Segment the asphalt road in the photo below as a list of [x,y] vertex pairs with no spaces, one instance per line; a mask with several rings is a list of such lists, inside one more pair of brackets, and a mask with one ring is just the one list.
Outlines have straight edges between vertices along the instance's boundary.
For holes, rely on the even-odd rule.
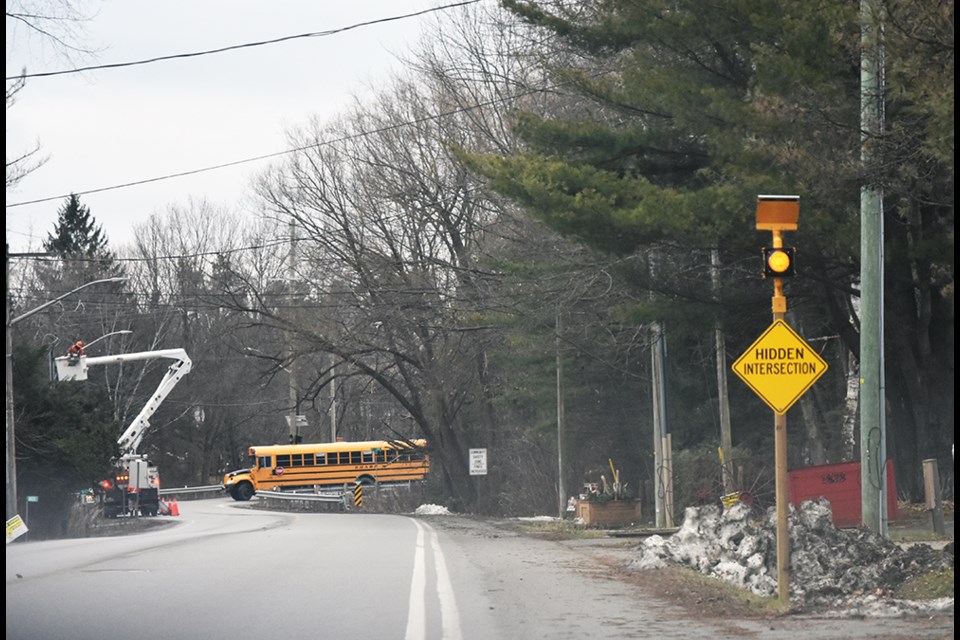
[[953,616],[930,620],[878,619],[842,620],[790,617],[774,620],[693,620],[684,609],[651,596],[649,592],[611,578],[596,558],[610,549],[537,540],[471,519],[351,513],[295,514],[254,510],[225,498],[181,503],[177,525],[131,536],[14,543],[6,546],[6,639],[11,640],[107,640],[280,638],[445,640],[509,640],[524,638],[613,640],[632,638],[766,638],[777,639],[940,638],[953,637]]

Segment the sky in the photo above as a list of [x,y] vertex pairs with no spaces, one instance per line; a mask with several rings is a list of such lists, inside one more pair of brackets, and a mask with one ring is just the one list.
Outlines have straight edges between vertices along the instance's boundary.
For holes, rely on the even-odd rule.
[[[286,130],[306,124],[313,115],[325,122],[342,113],[380,81],[403,70],[399,58],[415,46],[424,26],[437,18],[429,14],[360,27],[326,36],[304,38],[203,56],[29,79],[6,116],[6,158],[14,158],[38,144],[46,163],[6,194],[6,238],[12,252],[36,251],[53,228],[66,195],[144,180],[279,152],[287,148]],[[104,0],[80,5],[90,18],[82,24],[84,43],[98,51],[91,57],[67,61],[19,27],[14,33],[7,18],[6,76],[55,71],[79,67],[117,64],[330,30],[432,9],[458,0],[358,0],[351,2],[221,0],[146,2],[139,0]],[[113,251],[133,242],[133,226],[170,207],[202,199],[239,211],[249,210],[250,180],[272,161],[262,160],[229,168],[85,195],[80,198],[103,229]],[[49,198],[45,203],[19,204]]]

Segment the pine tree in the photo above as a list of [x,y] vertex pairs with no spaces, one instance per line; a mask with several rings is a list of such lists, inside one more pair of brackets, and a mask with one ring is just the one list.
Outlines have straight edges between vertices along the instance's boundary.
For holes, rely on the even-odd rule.
[[[72,193],[58,211],[58,219],[53,232],[49,234],[43,244],[44,249],[58,258],[55,264],[40,269],[40,282],[48,288],[68,290],[90,281],[123,276],[124,272],[109,247],[107,237],[87,206],[81,203],[79,196]],[[110,290],[117,292],[122,290],[122,286],[111,286]]]
[[[633,255],[657,247],[678,265],[644,286],[668,294],[659,298],[688,302],[708,287],[699,248],[719,247],[723,264],[747,264],[770,235],[753,232],[754,198],[763,193],[801,194],[800,276],[791,281],[792,313],[801,314],[806,331],[840,336],[847,350],[858,353],[858,329],[849,309],[859,282],[859,188],[867,179],[885,187],[888,351],[887,396],[893,415],[890,421],[898,485],[916,495],[919,460],[945,450],[952,438],[953,113],[952,87],[953,54],[951,25],[952,1],[932,9],[906,2],[889,3],[886,58],[894,82],[887,94],[885,136],[866,143],[878,146],[885,161],[871,168],[860,165],[859,4],[846,0],[819,0],[802,3],[730,0],[716,2],[611,0],[585,7],[506,0],[504,4],[526,22],[551,32],[567,46],[546,68],[566,95],[554,111],[515,114],[514,125],[525,143],[520,152],[504,157],[463,154],[467,162],[489,178],[491,185],[558,230],[606,251]],[[769,318],[764,289],[740,273],[724,279],[748,297],[733,308],[725,290],[724,299],[739,325],[755,323],[758,308]],[[837,398],[817,402],[832,412]]]
[[45,250],[57,254],[60,258],[71,256],[95,257],[112,261],[113,257],[108,248],[108,242],[101,226],[96,223],[87,206],[80,203],[79,195],[71,194],[58,212],[58,220],[53,233],[49,234],[43,244]]

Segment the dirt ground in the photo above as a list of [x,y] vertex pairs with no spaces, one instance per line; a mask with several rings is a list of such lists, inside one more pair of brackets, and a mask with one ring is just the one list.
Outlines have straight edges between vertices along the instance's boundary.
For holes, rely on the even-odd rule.
[[[769,600],[751,596],[743,590],[684,568],[670,568],[647,571],[628,570],[627,565],[636,552],[632,548],[637,543],[619,538],[615,539],[593,538],[566,540],[558,540],[552,535],[526,532],[534,537],[543,537],[577,549],[591,556],[594,561],[604,566],[610,578],[633,585],[651,597],[661,599],[687,611],[691,617],[708,618],[762,618],[780,615],[782,611],[771,604]],[[508,522],[497,522],[498,526],[523,531],[522,527],[517,527]]]
[[[612,577],[631,584],[653,597],[659,598],[688,611],[691,616],[714,618],[771,619],[790,613],[802,613],[796,602],[785,608],[774,598],[755,596],[748,591],[684,568],[667,568],[643,571],[630,570],[625,568],[636,553],[634,549],[641,538],[631,538],[624,529],[615,531],[616,537],[605,537],[601,531],[594,537],[563,539],[562,535],[546,531],[533,530],[511,521],[502,521],[497,526],[512,528],[533,536],[558,541],[565,545],[575,547],[593,556],[597,562],[604,564]],[[945,536],[934,533],[931,513],[921,505],[900,504],[898,520],[889,525],[888,538],[902,547],[919,544],[926,544],[938,550],[954,543],[954,513],[953,502],[944,503]]]

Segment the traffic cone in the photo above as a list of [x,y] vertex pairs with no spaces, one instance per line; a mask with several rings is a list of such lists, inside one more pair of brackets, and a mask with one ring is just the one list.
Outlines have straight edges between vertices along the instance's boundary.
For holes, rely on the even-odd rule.
[[170,510],[172,516],[180,516],[179,510],[178,503],[176,499],[172,499],[170,503]]

